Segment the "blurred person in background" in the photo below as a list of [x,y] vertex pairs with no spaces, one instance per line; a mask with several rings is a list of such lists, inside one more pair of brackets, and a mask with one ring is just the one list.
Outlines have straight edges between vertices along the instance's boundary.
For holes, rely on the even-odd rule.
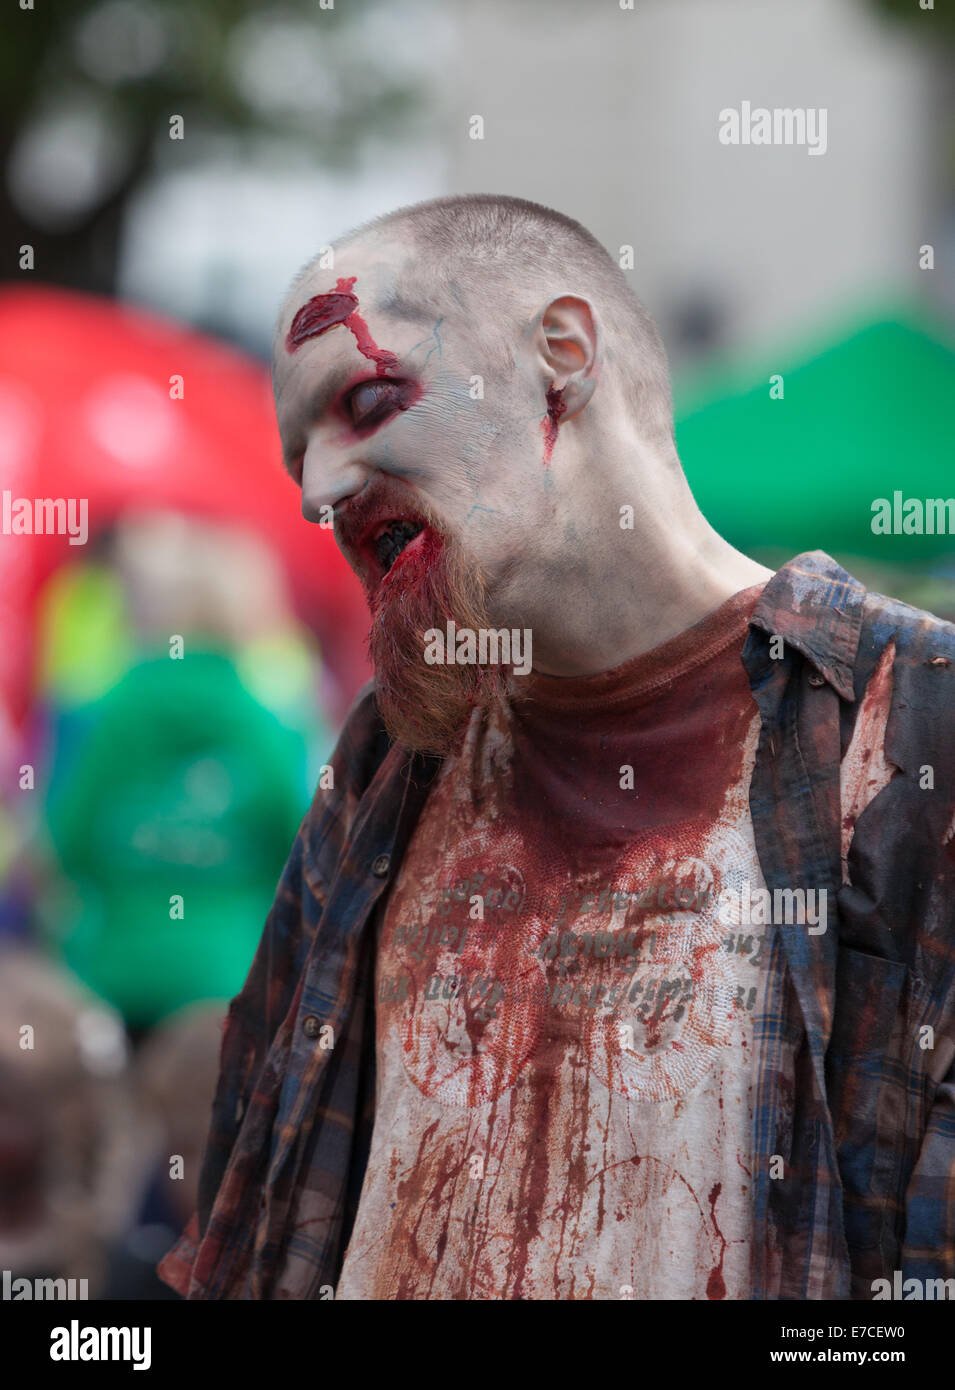
[[[4,934],[54,951],[102,1001],[99,1007],[144,1055],[129,1079],[115,1141],[125,1160],[120,1185],[112,1194],[123,1210],[107,1223],[81,1191],[74,1211],[60,1203],[51,1215],[45,1194],[47,1155],[73,1143],[71,1109],[87,1096],[55,1075],[31,1088],[16,1067],[4,1078],[3,1101],[10,1253],[34,1269],[82,1269],[92,1297],[169,1297],[154,1268],[192,1210],[225,1006],[199,1004],[195,1013],[175,1014],[185,1005],[233,993],[242,982],[318,764],[327,755],[329,733],[316,706],[315,646],[293,620],[276,560],[260,539],[196,518],[153,512],[119,518],[83,562],[62,567],[48,582],[41,606],[40,698],[31,722],[40,784],[47,784],[38,840],[25,835],[24,817],[38,814],[26,793],[12,804],[0,847],[7,861]],[[33,1019],[31,991],[37,980],[72,978],[33,953],[14,957],[5,978],[7,1009]],[[108,1177],[102,1146],[93,1143],[98,1121],[90,1109],[90,1137],[76,1148],[96,1188]],[[183,1156],[182,1183],[168,1179],[168,1152]],[[51,1240],[54,1227],[66,1243],[68,1262]],[[73,1036],[64,1022],[57,1035],[64,1050]]]
[[109,1273],[103,1298],[173,1298],[177,1296],[157,1278],[155,1264],[184,1229],[198,1199],[198,1175],[218,1069],[218,1058],[226,1007],[225,1002],[199,1002],[164,1018],[143,1040],[135,1056],[129,1083],[136,1104],[137,1144],[143,1179],[141,1200],[128,1228],[110,1250]]
[[130,1221],[135,1192],[133,1142],[135,1120],[125,1083],[127,1044],[120,1015],[63,970],[28,947],[0,946],[0,1270],[9,1271],[11,1279],[85,1279],[86,1297],[98,1298],[107,1278],[108,1250]]
[[134,1031],[148,1028],[166,1013],[197,999],[231,995],[243,979],[287,849],[306,803],[309,775],[329,738],[315,707],[312,659],[290,616],[276,563],[263,543],[241,533],[168,513],[126,517],[102,540],[94,562],[62,572],[51,583],[44,612],[44,690],[53,730],[46,826],[54,870],[37,896],[43,935],[90,985],[119,1008]]

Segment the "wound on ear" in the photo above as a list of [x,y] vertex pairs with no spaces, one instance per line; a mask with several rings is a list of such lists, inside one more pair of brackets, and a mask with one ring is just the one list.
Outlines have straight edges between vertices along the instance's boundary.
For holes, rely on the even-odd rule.
[[566,409],[562,390],[551,386],[546,391],[547,412],[541,426],[544,434],[544,448],[543,461],[546,467],[550,462],[557,437],[560,420]]

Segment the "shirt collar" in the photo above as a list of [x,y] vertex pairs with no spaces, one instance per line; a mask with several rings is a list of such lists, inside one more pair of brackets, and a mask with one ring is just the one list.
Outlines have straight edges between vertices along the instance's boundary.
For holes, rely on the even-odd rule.
[[800,554],[777,571],[767,583],[753,612],[751,623],[771,635],[780,636],[803,654],[847,702],[855,699],[853,673],[859,642],[866,589],[822,550]]

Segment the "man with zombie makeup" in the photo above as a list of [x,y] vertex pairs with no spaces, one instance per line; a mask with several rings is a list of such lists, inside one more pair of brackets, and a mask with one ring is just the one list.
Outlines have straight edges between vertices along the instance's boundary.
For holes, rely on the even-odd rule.
[[[874,1279],[955,1274],[954,629],[864,588],[821,551],[797,557],[773,575],[719,538],[696,508],[675,451],[666,357],[654,326],[612,259],[577,222],[523,200],[474,195],[403,208],[343,240],[332,271],[313,261],[291,287],[277,325],[273,374],[280,438],[307,517],[329,525],[368,593],[375,680],[357,697],[333,759],[334,786],[319,790],[296,839],[246,985],[230,1008],[196,1217],[160,1271],[187,1298],[519,1299],[872,1297]],[[533,668],[526,676],[492,660],[428,661],[427,644],[450,623],[471,634],[516,627],[533,637]]]

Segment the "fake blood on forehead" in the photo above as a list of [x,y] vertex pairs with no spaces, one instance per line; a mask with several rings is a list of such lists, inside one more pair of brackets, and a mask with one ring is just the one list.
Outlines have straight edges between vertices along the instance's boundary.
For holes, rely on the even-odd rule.
[[367,358],[375,363],[377,375],[383,376],[397,365],[397,357],[392,353],[377,346],[364,319],[358,312],[359,300],[352,290],[357,280],[354,276],[339,279],[333,292],[314,296],[298,310],[293,319],[286,340],[286,349],[290,354],[309,339],[321,335],[339,324],[344,324],[352,334],[359,351]]

